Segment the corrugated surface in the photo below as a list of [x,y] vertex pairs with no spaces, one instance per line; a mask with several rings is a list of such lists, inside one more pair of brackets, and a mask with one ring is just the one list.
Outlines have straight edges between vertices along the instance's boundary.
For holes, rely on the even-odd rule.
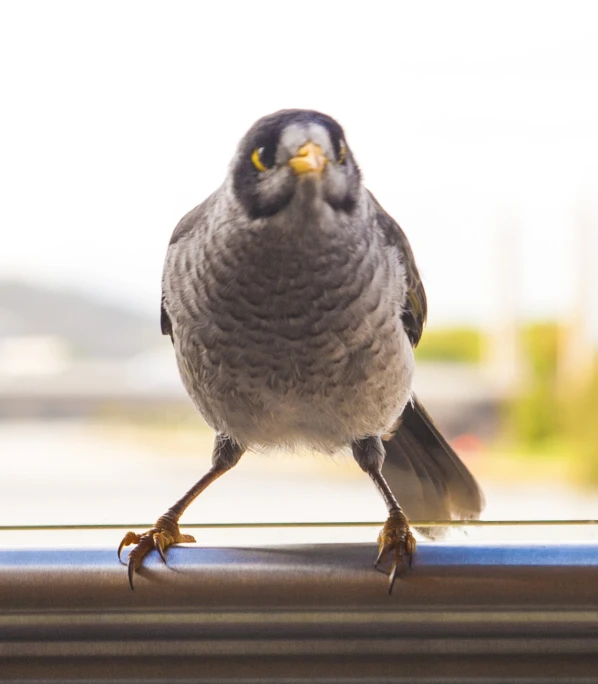
[[116,561],[114,549],[38,550],[0,550],[0,681],[121,681],[125,682],[230,681],[309,682],[458,681],[552,681],[598,681],[598,544],[518,545],[467,545],[420,543],[411,573],[398,581],[392,596],[386,594],[386,577],[371,568],[376,549],[371,545],[333,545],[256,548],[171,548],[167,568],[153,554],[136,580],[136,591],[129,590],[125,568]]

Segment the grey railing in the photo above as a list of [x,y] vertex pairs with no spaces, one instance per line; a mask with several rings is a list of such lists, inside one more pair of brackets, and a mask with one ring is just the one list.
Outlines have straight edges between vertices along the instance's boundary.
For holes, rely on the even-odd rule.
[[137,578],[134,592],[129,589],[125,568],[117,561],[114,548],[38,549],[0,549],[0,681],[112,682],[389,682],[598,681],[598,543],[491,544],[420,543],[410,572],[398,580],[390,597],[385,576],[372,570],[375,546],[339,544],[234,548],[175,547],[169,550],[167,567],[152,553]]

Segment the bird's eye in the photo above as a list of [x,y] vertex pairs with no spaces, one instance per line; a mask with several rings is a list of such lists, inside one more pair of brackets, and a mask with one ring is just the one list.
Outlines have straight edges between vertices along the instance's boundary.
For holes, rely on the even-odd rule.
[[265,147],[255,148],[251,156],[252,162],[256,169],[262,172],[267,171],[271,166],[270,161],[265,153]]
[[340,165],[344,164],[346,160],[347,150],[345,142],[342,139],[339,144],[339,150],[337,159],[337,163]]

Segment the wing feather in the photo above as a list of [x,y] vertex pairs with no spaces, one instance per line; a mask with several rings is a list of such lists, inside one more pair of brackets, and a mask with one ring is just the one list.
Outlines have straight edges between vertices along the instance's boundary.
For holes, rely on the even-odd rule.
[[413,347],[416,347],[420,340],[427,316],[427,300],[425,292],[408,239],[398,224],[382,207],[373,195],[369,193],[371,199],[375,206],[377,223],[383,231],[389,245],[396,246],[406,273],[407,292],[402,315],[403,325]]
[[203,229],[203,220],[214,195],[212,195],[199,205],[185,215],[176,226],[170,239],[167,251],[162,279],[161,307],[160,314],[161,331],[163,335],[169,335],[174,343],[172,322],[168,312],[168,305],[166,289],[164,285],[166,271],[170,264],[170,258],[173,249],[176,249],[179,242],[187,237],[194,231]]

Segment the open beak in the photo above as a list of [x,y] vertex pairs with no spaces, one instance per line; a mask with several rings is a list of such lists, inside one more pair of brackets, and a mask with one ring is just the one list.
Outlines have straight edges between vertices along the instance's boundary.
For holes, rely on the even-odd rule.
[[322,149],[318,144],[308,142],[296,151],[296,155],[290,159],[288,163],[296,174],[313,173],[322,173],[327,163],[327,157],[323,154]]

